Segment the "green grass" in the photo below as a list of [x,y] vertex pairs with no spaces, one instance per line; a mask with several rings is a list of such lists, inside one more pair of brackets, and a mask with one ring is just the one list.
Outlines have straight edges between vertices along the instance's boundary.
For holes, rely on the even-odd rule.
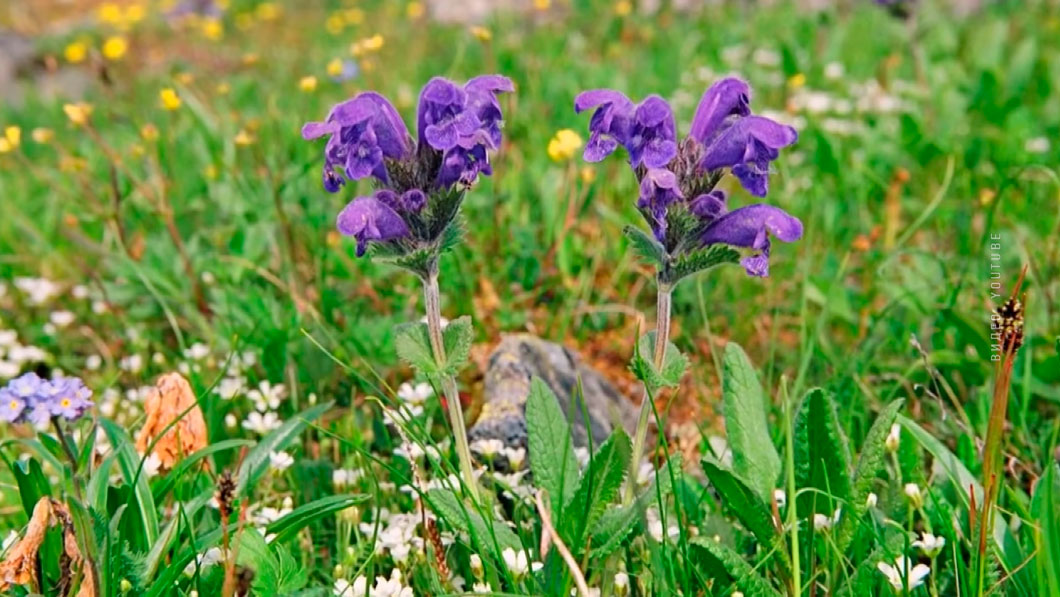
[[[731,70],[752,82],[755,108],[802,118],[799,143],[776,162],[768,200],[802,219],[806,232],[801,242],[774,242],[770,278],[750,278],[739,267],[722,267],[678,286],[672,340],[692,359],[675,403],[707,436],[720,434],[722,352],[727,340],[744,346],[764,387],[771,442],[782,449],[797,424],[799,399],[820,386],[834,398],[835,426],[852,450],[851,469],[874,447],[865,442],[880,412],[896,398],[909,434],[868,482],[879,494],[881,518],[851,531],[849,551],[831,536],[813,533],[801,501],[833,502],[827,487],[799,495],[800,559],[783,540],[773,554],[739,517],[725,516],[730,495],[707,492],[698,461],[660,494],[662,516],[681,521],[678,547],[651,541],[641,526],[611,556],[658,594],[731,594],[734,561],[746,561],[775,589],[790,591],[790,566],[801,562],[801,590],[817,584],[840,591],[850,576],[881,594],[890,592],[881,573],[857,568],[876,548],[891,553],[895,530],[949,527],[949,513],[967,516],[967,486],[949,483],[931,464],[951,459],[982,481],[978,450],[987,429],[993,379],[989,318],[992,264],[1006,293],[1027,264],[1026,343],[1015,363],[1004,459],[1011,462],[999,500],[1003,515],[1024,525],[1008,534],[1028,561],[1001,589],[1013,595],[1051,594],[1060,574],[1036,549],[1056,554],[1056,509],[1030,487],[1040,477],[1054,481],[1060,403],[1060,12],[1048,2],[990,3],[982,12],[957,19],[931,1],[921,5],[916,26],[893,20],[871,2],[811,14],[783,1],[772,8],[732,3],[691,14],[618,15],[610,2],[554,2],[553,11],[529,16],[502,16],[486,24],[491,39],[466,29],[407,17],[407,2],[362,2],[363,21],[329,34],[324,21],[346,7],[333,2],[285,7],[275,22],[238,15],[254,13],[255,2],[233,0],[217,42],[193,30],[173,32],[155,10],[126,33],[131,50],[118,62],[64,65],[63,48],[83,38],[94,49],[114,28],[92,21],[34,40],[40,54],[94,79],[85,101],[94,106],[90,126],[73,127],[62,111],[70,99],[47,98],[30,90],[23,103],[0,105],[0,126],[19,125],[23,142],[16,152],[0,153],[0,326],[48,352],[48,367],[82,375],[98,395],[148,384],[183,361],[198,392],[213,443],[254,434],[225,426],[225,414],[243,418],[250,402],[222,400],[209,389],[223,376],[229,353],[254,353],[257,363],[245,373],[253,385],[262,380],[285,384],[280,416],[290,422],[311,405],[333,401],[292,447],[297,464],[283,473],[269,473],[246,499],[275,507],[286,494],[296,506],[327,498],[337,490],[326,479],[333,467],[371,466],[376,470],[350,490],[373,494],[393,511],[417,513],[410,497],[379,488],[387,473],[400,485],[413,479],[406,461],[390,454],[401,438],[385,432],[377,403],[395,404],[393,388],[412,377],[396,356],[393,326],[420,318],[424,308],[419,281],[393,267],[354,257],[354,244],[333,232],[335,216],[358,185],[335,196],[320,188],[321,142],[304,142],[298,133],[304,121],[323,119],[332,104],[371,88],[388,96],[409,119],[420,87],[433,75],[463,80],[481,73],[501,72],[515,80],[516,92],[505,96],[505,146],[494,157],[495,174],[469,192],[463,206],[466,242],[441,259],[443,315],[471,315],[482,355],[503,333],[527,330],[593,354],[595,361],[627,361],[655,299],[649,269],[633,254],[621,228],[638,222],[635,181],[619,158],[592,165],[548,158],[547,143],[560,128],[587,136],[588,117],[571,108],[578,91],[602,86],[622,90],[635,99],[657,92],[674,103],[679,130],[686,131],[700,93]],[[270,558],[295,557],[309,586],[330,586],[340,576],[389,574],[390,556],[371,557],[370,537],[344,514],[305,521]],[[175,561],[205,548],[217,511],[193,506],[174,519],[173,503],[208,493],[225,466],[236,469],[238,447],[212,454],[213,470],[188,472],[156,495],[158,524],[178,520],[170,556]],[[963,587],[974,564],[964,539],[949,534],[946,550],[932,566],[939,589]],[[505,571],[492,584],[514,593],[566,594],[571,581],[556,555],[546,559],[545,580],[519,582]],[[351,42],[380,34],[380,49],[360,57],[360,75],[334,83],[325,71],[332,58],[349,58]],[[46,305],[31,305],[10,282],[23,275],[56,279],[67,291]],[[13,474],[0,476],[2,528],[19,530],[26,521]],[[4,457],[13,463],[24,450],[39,460],[55,446],[30,444],[31,430],[5,427]],[[851,113],[814,114],[796,109],[806,90],[827,91],[832,101],[849,101]],[[858,109],[871,82],[900,101],[895,113]],[[923,512],[906,512],[901,482],[934,488]],[[413,438],[437,441],[445,419],[435,400]],[[130,504],[127,485],[114,483],[97,513],[109,519],[119,504]],[[134,434],[141,417],[136,401],[120,401],[114,418]],[[404,568],[424,591],[440,582],[429,564]],[[470,581],[467,544],[453,546],[448,564]],[[76,323],[51,334],[45,324],[60,307],[76,313]],[[146,553],[156,539],[137,533],[126,513],[130,551]],[[217,586],[214,576],[180,577],[179,593]],[[685,535],[695,527],[699,540],[719,535],[731,553],[697,546]],[[158,106],[160,89],[173,87],[184,101],[174,112]],[[523,544],[536,550],[540,526],[519,530]],[[477,372],[464,370],[461,390],[477,394]],[[198,341],[211,356],[196,362],[183,352]],[[45,145],[31,139],[31,130],[44,126],[55,137]],[[121,358],[139,355],[144,368],[121,369]],[[737,206],[753,199],[727,180]],[[90,301],[70,297],[69,287],[88,286]],[[86,371],[85,358],[101,354],[101,369]],[[299,87],[305,75],[319,79],[313,92]],[[1036,139],[1048,139],[1048,151],[1031,152]],[[91,300],[105,300],[106,313],[93,313]],[[157,139],[144,139],[143,126],[156,127]],[[363,520],[372,521],[371,506],[358,506]],[[455,471],[455,460],[427,468]],[[537,521],[532,508],[511,515]],[[776,485],[795,487],[785,471]]]

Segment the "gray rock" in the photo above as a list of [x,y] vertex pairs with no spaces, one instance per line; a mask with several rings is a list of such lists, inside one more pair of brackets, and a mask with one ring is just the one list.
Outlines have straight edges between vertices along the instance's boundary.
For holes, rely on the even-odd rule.
[[[486,373],[482,408],[479,416],[468,432],[473,451],[477,440],[497,439],[510,448],[527,447],[525,407],[532,377],[540,377],[556,395],[560,407],[572,421],[572,435],[576,446],[587,446],[590,432],[595,446],[604,441],[617,426],[632,434],[636,423],[637,407],[597,371],[584,363],[576,352],[563,346],[529,335],[506,336],[490,356]],[[494,467],[504,471],[507,467],[503,458],[494,458]],[[577,399],[579,382],[584,403]],[[587,411],[589,421],[582,415]]]

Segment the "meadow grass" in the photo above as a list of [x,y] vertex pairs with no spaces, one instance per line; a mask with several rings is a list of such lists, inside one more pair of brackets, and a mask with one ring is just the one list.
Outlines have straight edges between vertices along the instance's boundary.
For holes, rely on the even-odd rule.
[[[433,399],[402,437],[384,423],[383,410],[405,408],[395,390],[414,375],[396,355],[394,325],[422,316],[421,290],[413,275],[354,255],[354,245],[334,231],[335,216],[353,191],[329,196],[320,184],[321,144],[302,141],[300,127],[360,90],[378,90],[411,115],[420,86],[436,74],[462,81],[482,73],[501,72],[515,81],[516,92],[502,96],[505,141],[493,159],[495,174],[470,190],[461,210],[466,241],[441,259],[442,314],[474,318],[475,347],[459,386],[475,412],[486,353],[504,333],[526,331],[569,344],[629,389],[636,385],[626,367],[638,333],[650,329],[654,285],[620,231],[636,219],[636,182],[619,159],[594,164],[546,150],[562,128],[586,136],[587,117],[573,113],[573,97],[585,88],[612,87],[637,98],[656,92],[671,100],[683,131],[704,88],[732,72],[753,84],[755,108],[799,128],[799,142],[776,162],[769,201],[802,219],[806,234],[797,244],[774,243],[770,278],[750,278],[738,267],[719,268],[680,285],[674,295],[672,340],[692,361],[664,419],[693,429],[693,454],[709,453],[707,437],[724,435],[722,376],[731,359],[725,344],[743,345],[763,387],[769,438],[790,471],[775,480],[800,507],[777,510],[788,523],[773,546],[732,510],[731,494],[705,484],[698,455],[684,459],[685,473],[662,466],[654,515],[644,500],[631,536],[603,557],[583,529],[558,532],[588,542],[571,546],[593,586],[612,588],[614,572],[628,570],[634,590],[657,594],[806,594],[892,591],[875,563],[911,549],[909,536],[886,529],[934,532],[949,538],[919,594],[1060,594],[1056,497],[1040,488],[1054,484],[1060,399],[1060,159],[1060,11],[1051,2],[995,3],[960,19],[932,1],[919,4],[912,24],[895,19],[868,1],[813,13],[784,1],[771,7],[726,3],[685,14],[669,8],[645,17],[621,2],[556,2],[547,10],[496,16],[476,27],[438,23],[407,2],[276,4],[234,0],[221,18],[171,25],[154,6],[135,24],[88,10],[41,29],[21,99],[0,105],[0,126],[19,126],[19,144],[0,154],[0,327],[47,353],[43,368],[83,376],[116,427],[105,432],[125,481],[96,481],[95,524],[103,529],[122,503],[116,556],[104,550],[109,594],[120,595],[123,574],[163,594],[220,591],[216,571],[183,575],[186,560],[219,544],[217,513],[206,505],[226,468],[251,489],[244,501],[272,511],[279,548],[243,543],[240,551],[264,550],[278,579],[305,578],[298,590],[389,574],[396,557],[372,549],[387,528],[378,506],[420,520],[412,496],[392,488],[418,483],[407,458],[392,457],[395,446],[436,446],[444,435],[444,409]],[[1026,264],[1025,342],[1015,361],[1003,448],[1000,544],[980,567],[969,522],[968,480],[979,479],[995,380],[989,313],[1009,291]],[[811,489],[796,486],[797,422],[811,387],[831,396],[810,410],[824,445],[850,450],[839,463],[852,473],[872,450],[872,424],[900,398],[901,442],[864,481],[879,498],[871,529],[812,521],[841,505],[810,471]],[[149,479],[129,440],[141,424],[143,388],[175,368],[191,379],[209,430],[211,464]],[[461,500],[436,495],[427,504],[442,520],[449,566],[472,586],[469,553],[495,553],[484,578],[495,592],[565,595],[575,581],[558,556],[550,553],[543,572],[513,573],[488,504],[457,522]],[[59,497],[70,488],[55,441],[9,425],[2,450],[13,471],[0,474],[4,531],[23,529],[34,502],[27,501],[30,460],[44,464],[37,491]],[[405,542],[427,555],[398,566],[419,595],[452,592],[421,529]],[[78,73],[92,81],[83,97],[51,97],[35,90],[49,69]],[[278,434],[247,420],[255,400],[270,401],[263,381],[284,385],[279,405],[263,409],[289,424]],[[532,504],[507,508],[523,546],[535,552],[542,530]],[[457,470],[443,443],[424,463],[434,484]],[[57,294],[36,305],[17,278],[54,279]],[[327,66],[336,59],[356,65],[355,77],[334,81]],[[100,53],[114,35],[129,43],[118,60]],[[335,487],[333,470],[374,471]],[[310,503],[287,535],[276,521]],[[269,451],[295,454],[289,467],[268,466]],[[919,506],[901,494],[909,482],[929,496]],[[226,378],[242,381],[232,400],[218,394]],[[85,60],[69,63],[72,43],[88,48]],[[737,206],[752,199],[726,179]],[[0,17],[25,27],[24,15],[12,9]],[[57,559],[45,565],[45,578],[59,578]],[[78,100],[93,108],[78,124]],[[153,554],[159,532],[171,542]]]

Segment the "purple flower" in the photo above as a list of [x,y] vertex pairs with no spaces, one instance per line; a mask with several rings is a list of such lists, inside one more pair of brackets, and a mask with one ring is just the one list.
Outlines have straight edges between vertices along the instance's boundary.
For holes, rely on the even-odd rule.
[[404,237],[409,234],[409,230],[405,222],[395,210],[382,201],[375,197],[358,197],[351,201],[340,213],[337,219],[337,228],[342,234],[355,237],[357,241],[357,257],[363,256],[369,241],[389,241]]
[[[325,150],[325,163],[323,171],[324,187],[330,192],[337,192],[348,178],[356,180],[373,175],[386,184],[388,177],[383,158],[401,159],[411,152],[411,143],[407,128],[397,112],[386,98],[374,92],[364,92],[345,102],[340,103],[333,108],[324,122],[310,122],[303,125],[302,136],[307,140],[330,135]],[[343,167],[343,176],[336,172],[335,167]]]
[[689,210],[703,221],[708,222],[712,221],[720,217],[726,213],[727,194],[722,189],[716,189],[698,196],[689,203]]
[[625,145],[628,141],[632,125],[635,106],[629,98],[620,92],[608,89],[597,89],[583,92],[576,97],[574,105],[577,114],[591,108],[596,108],[589,125],[590,136],[583,153],[584,160],[591,162],[599,162],[612,153],[620,144]]
[[45,385],[41,403],[46,405],[51,416],[60,417],[73,421],[79,418],[92,406],[91,393],[79,378],[71,377],[60,377]]
[[801,238],[803,230],[801,221],[779,208],[763,204],[754,204],[737,209],[721,216],[708,226],[703,232],[700,239],[703,245],[721,244],[754,249],[757,253],[742,259],[741,263],[749,275],[763,277],[768,276],[770,247],[769,233],[784,242],[792,242]]
[[28,372],[14,379],[9,382],[7,388],[17,396],[23,399],[30,399],[40,394],[43,386],[46,382],[33,372]]
[[729,166],[746,190],[755,196],[764,197],[768,190],[769,163],[779,156],[779,149],[793,144],[798,136],[794,128],[780,124],[762,116],[749,116],[738,119],[722,131],[706,149],[700,164],[703,169],[709,171]]
[[666,222],[667,209],[670,205],[683,199],[684,197],[678,185],[678,178],[672,171],[662,168],[648,169],[641,180],[640,187],[640,196],[637,203],[638,207],[649,212],[654,219],[652,227],[657,239],[663,240],[667,229]]
[[472,184],[480,174],[491,175],[492,171],[488,158],[485,144],[477,144],[468,149],[458,146],[452,148],[443,155],[441,167],[438,174],[438,186],[444,188],[457,183],[468,185]]
[[438,151],[444,151],[455,147],[461,139],[471,136],[481,127],[481,123],[475,111],[467,109],[468,95],[466,91],[447,79],[437,77],[430,80],[421,91],[418,110],[418,135],[421,144],[425,142]]
[[585,160],[592,162],[600,161],[621,145],[627,149],[632,167],[645,166],[649,168],[665,167],[676,154],[676,129],[672,109],[664,99],[653,94],[635,106],[623,93],[608,89],[598,89],[580,93],[575,100],[575,111],[579,113],[590,108],[596,108],[590,123],[590,137],[583,154]]
[[0,389],[0,419],[9,423],[17,422],[27,407],[26,400],[7,387]]
[[730,77],[718,81],[706,90],[701,98],[692,122],[689,136],[696,140],[702,145],[706,146],[717,136],[723,124],[728,123],[732,118],[747,116],[751,114],[749,106],[751,93],[749,85],[741,79]]
[[501,129],[503,122],[503,117],[500,104],[497,98],[498,93],[514,91],[514,85],[510,79],[499,75],[484,75],[470,79],[464,87],[468,95],[467,109],[475,114],[481,125],[481,130],[486,133],[491,148],[496,149],[501,145]]
[[651,95],[636,107],[632,126],[630,130],[627,148],[629,152],[631,165],[635,168],[641,165],[651,168],[663,168],[676,156],[676,129],[672,109],[666,101],[657,95]]

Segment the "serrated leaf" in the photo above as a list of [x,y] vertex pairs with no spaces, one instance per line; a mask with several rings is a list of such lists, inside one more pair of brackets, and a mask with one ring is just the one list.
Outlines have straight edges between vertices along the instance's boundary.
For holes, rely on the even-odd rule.
[[629,467],[631,448],[629,437],[620,427],[614,431],[595,453],[580,480],[569,505],[566,510],[564,519],[556,523],[569,547],[577,551],[584,545],[586,534],[592,530],[607,506],[613,501],[618,494]]
[[691,539],[692,544],[701,548],[723,568],[732,578],[735,585],[748,597],[781,597],[781,593],[771,586],[767,580],[753,567],[746,560],[742,555],[731,548],[708,537],[698,536]]
[[635,253],[645,261],[661,268],[665,263],[666,258],[665,249],[659,242],[646,232],[639,228],[634,226],[627,225],[623,229],[624,235],[628,238]]
[[534,377],[531,382],[531,388],[526,402],[525,411],[528,439],[529,461],[535,485],[548,492],[554,522],[563,519],[562,513],[574,494],[578,479],[578,465],[571,436],[570,425],[555,396],[546,384],[541,379]]
[[451,320],[443,330],[443,343],[446,355],[446,373],[452,375],[459,371],[468,361],[473,340],[473,332],[472,321],[469,316],[462,316],[454,320]]
[[421,322],[413,322],[399,325],[395,327],[395,347],[399,358],[422,374],[428,376],[436,376],[441,372],[434,355],[431,346],[427,323]]
[[473,545],[489,553],[498,561],[502,559],[501,552],[508,547],[520,552],[522,547],[519,537],[502,521],[492,520],[488,523],[481,515],[470,506],[461,503],[452,491],[445,489],[432,489],[425,494],[425,498],[431,510],[457,531],[466,533],[471,537]]
[[731,342],[725,348],[723,363],[723,411],[727,436],[733,459],[733,469],[738,471],[762,501],[769,503],[781,469],[780,459],[769,434],[766,414],[767,402],[756,372],[746,354],[738,344]]
[[844,552],[852,539],[857,528],[862,522],[868,507],[866,500],[884,464],[885,440],[893,424],[904,401],[900,398],[887,405],[880,413],[866,436],[852,479],[850,497],[842,512],[836,536],[838,551]]
[[592,549],[591,560],[598,561],[608,556],[623,543],[633,529],[639,517],[640,510],[639,503],[628,506],[622,506],[606,510],[598,520],[591,534],[591,543]]
[[270,453],[283,450],[288,444],[295,440],[310,423],[332,407],[333,402],[327,402],[309,408],[297,414],[263,437],[247,454],[240,466],[237,479],[237,494],[244,495],[247,488],[252,486],[268,467]]
[[706,476],[721,496],[726,507],[764,546],[771,546],[776,537],[776,528],[770,507],[747,482],[733,471],[725,468],[711,457],[703,459],[702,463]]
[[664,277],[666,282],[672,285],[689,276],[725,263],[737,263],[739,259],[739,253],[727,245],[712,245],[705,248],[692,251],[684,254],[677,258],[666,271]]
[[818,505],[816,512],[831,515],[838,506],[848,498],[850,487],[850,459],[846,437],[842,431],[831,395],[818,388],[807,393],[800,406],[795,421],[794,456],[796,485],[799,489],[816,488],[821,492],[803,492],[798,499],[799,518],[806,518],[812,515],[814,504]]
[[688,364],[688,359],[672,342],[668,342],[665,352],[661,369],[654,366],[654,358],[656,331],[651,331],[641,337],[636,345],[630,367],[635,377],[643,383],[653,395],[663,387],[677,387],[680,383]]

